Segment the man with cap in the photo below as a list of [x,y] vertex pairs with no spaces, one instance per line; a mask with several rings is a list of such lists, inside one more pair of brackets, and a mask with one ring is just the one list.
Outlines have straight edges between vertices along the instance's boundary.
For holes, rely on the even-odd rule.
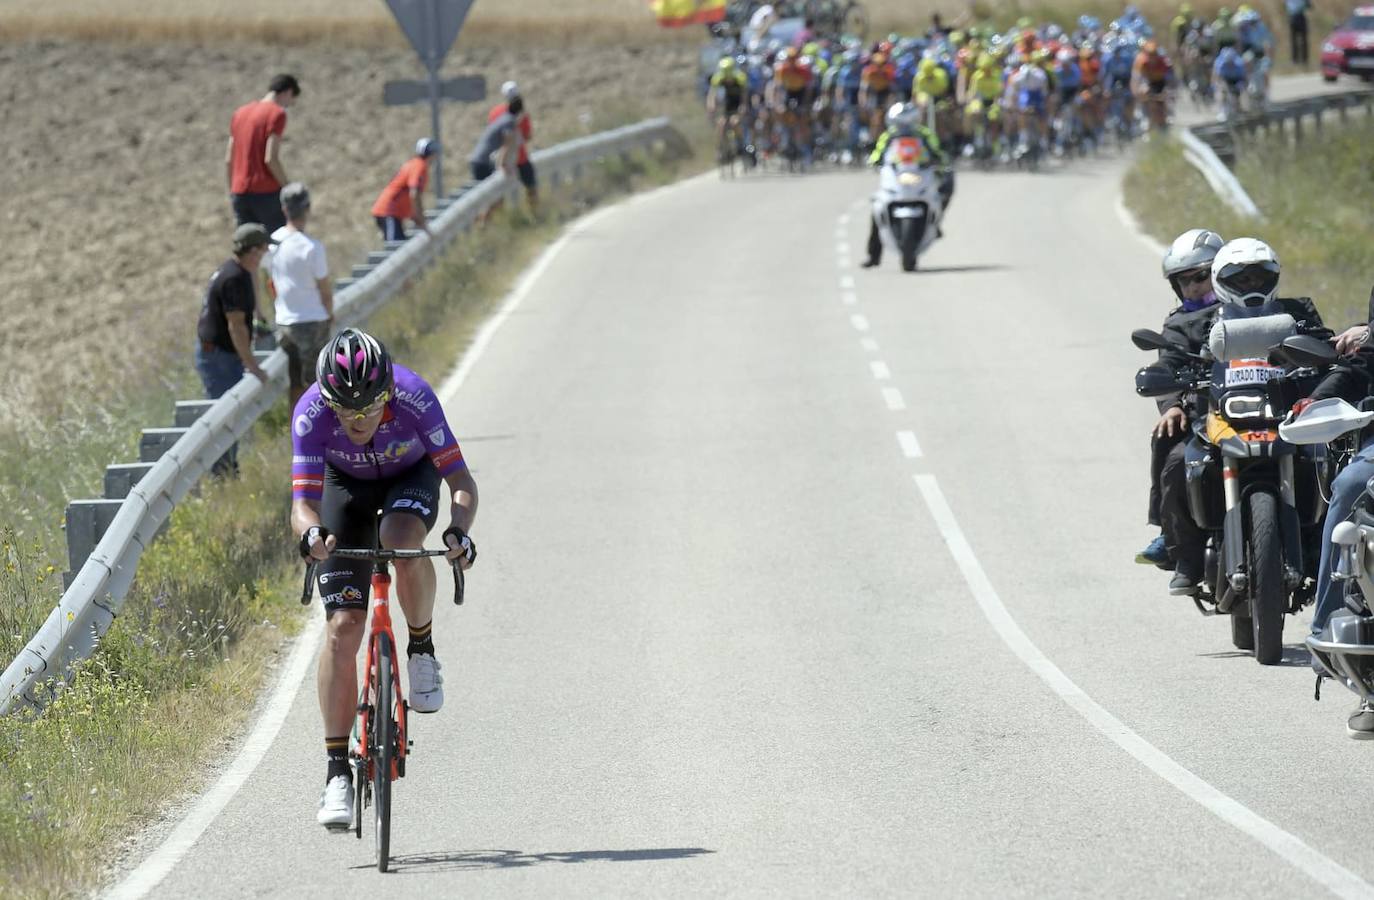
[[[520,138],[520,143],[517,158],[517,171],[520,179],[526,190],[527,199],[532,211],[537,207],[537,176],[529,155],[532,135],[532,126],[528,110],[526,107],[517,118],[517,127]],[[517,83],[513,81],[506,81],[501,88],[504,102],[495,106],[489,111],[488,120],[489,125],[508,113],[510,102],[521,95]]]
[[427,185],[429,161],[440,148],[436,140],[422,137],[416,144],[414,156],[401,166],[397,173],[380,194],[371,211],[386,241],[405,241],[404,221],[410,219],[421,231],[430,234],[423,206],[423,193]]
[[[195,366],[205,388],[207,399],[217,399],[241,380],[245,370],[264,382],[267,377],[253,355],[251,331],[256,309],[254,278],[272,241],[265,227],[257,223],[245,223],[234,231],[231,256],[212,275],[205,294],[197,326],[198,343],[195,353]],[[236,444],[214,467],[214,474],[237,474]]]
[[281,209],[288,223],[272,234],[273,245],[265,261],[269,286],[275,298],[274,308],[278,344],[287,354],[291,407],[315,380],[315,363],[320,351],[331,336],[333,321],[333,290],[324,246],[305,231],[311,208],[311,199],[307,188],[299,181],[285,186],[280,193]]

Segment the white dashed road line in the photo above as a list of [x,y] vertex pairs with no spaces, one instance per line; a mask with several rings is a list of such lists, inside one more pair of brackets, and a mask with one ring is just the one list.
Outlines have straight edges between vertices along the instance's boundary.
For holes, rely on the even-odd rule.
[[857,302],[857,295],[851,291],[846,291],[841,293],[841,302],[845,305],[855,305]]
[[896,437],[905,457],[909,459],[921,458],[923,454],[920,446],[914,433],[909,430],[897,431]]
[[854,314],[850,316],[850,322],[855,329],[861,332],[867,332],[871,326],[866,316],[859,314]]
[[866,352],[873,353],[879,352],[879,346],[877,341],[870,337],[865,337],[860,340],[860,345]]
[[887,407],[891,411],[902,411],[906,409],[906,403],[899,390],[892,387],[883,387],[882,394]]
[[891,371],[885,362],[879,360],[870,362],[870,369],[874,378],[881,381],[891,379]]

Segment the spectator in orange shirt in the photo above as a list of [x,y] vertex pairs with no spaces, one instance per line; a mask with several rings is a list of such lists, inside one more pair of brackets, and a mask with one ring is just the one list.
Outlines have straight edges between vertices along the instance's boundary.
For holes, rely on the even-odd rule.
[[402,165],[395,176],[380,194],[372,209],[372,213],[386,241],[402,241],[407,239],[404,229],[404,221],[410,219],[421,231],[430,234],[423,206],[423,193],[427,185],[429,161],[438,149],[438,143],[432,139],[422,138],[416,143],[415,156]]
[[231,204],[237,224],[256,223],[263,224],[270,233],[286,224],[279,200],[281,188],[289,182],[279,154],[281,140],[286,126],[287,110],[300,96],[301,88],[296,78],[288,73],[274,76],[264,99],[241,106],[232,116],[226,158],[226,172]]
[[[537,175],[530,157],[532,126],[527,105],[517,118],[517,127],[520,137],[520,144],[517,159],[517,171],[521,182],[524,186],[531,211],[537,208]],[[502,94],[506,102],[496,105],[489,111],[488,124],[493,123],[508,113],[510,103],[518,98],[524,102],[516,82],[507,80],[502,86]]]

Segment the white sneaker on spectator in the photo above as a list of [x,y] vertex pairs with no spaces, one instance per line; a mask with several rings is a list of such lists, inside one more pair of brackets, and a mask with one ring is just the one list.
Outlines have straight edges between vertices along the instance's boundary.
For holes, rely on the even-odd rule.
[[409,684],[408,704],[411,710],[421,713],[432,713],[440,710],[444,703],[443,677],[440,671],[441,665],[432,654],[420,653],[409,656],[407,665]]
[[321,797],[317,814],[317,822],[332,830],[348,829],[352,825],[354,809],[354,790],[351,780],[345,775],[336,775],[328,781]]

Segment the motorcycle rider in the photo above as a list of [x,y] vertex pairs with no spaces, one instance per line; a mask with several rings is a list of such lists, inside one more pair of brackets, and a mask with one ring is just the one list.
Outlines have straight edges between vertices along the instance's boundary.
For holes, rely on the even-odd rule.
[[[1328,507],[1323,526],[1319,568],[1311,633],[1319,636],[1332,615],[1343,607],[1343,584],[1331,580],[1335,551],[1331,538],[1336,525],[1348,518],[1374,475],[1374,436],[1366,430],[1359,450],[1332,482]],[[1329,397],[1340,397],[1354,404],[1374,393],[1374,346],[1370,346],[1370,325],[1353,326],[1335,339],[1336,349],[1347,357],[1340,367],[1333,368],[1309,398],[1294,405],[1294,412],[1299,413],[1311,402]],[[1374,705],[1363,701],[1348,720],[1348,734],[1355,739],[1374,740]],[[1370,319],[1374,322],[1374,292],[1370,300]],[[1313,666],[1321,671],[1314,659]]]
[[[882,166],[888,145],[893,139],[901,137],[916,137],[922,142],[928,159],[935,164],[940,180],[939,192],[942,206],[941,223],[947,215],[954,190],[954,174],[948,157],[934,132],[920,122],[920,114],[916,106],[910,103],[896,103],[891,106],[886,117],[887,127],[878,140],[868,162],[873,166]],[[882,248],[877,219],[871,217],[867,249],[868,256],[861,267],[870,268],[880,265]],[[937,236],[943,236],[942,228],[937,223]]]
[[[1189,324],[1193,319],[1205,318],[1210,320],[1217,310],[1211,309],[1218,301],[1211,279],[1211,264],[1225,242],[1219,234],[1208,229],[1196,228],[1182,233],[1171,243],[1162,260],[1163,275],[1180,303],[1166,316],[1161,332],[1192,333]],[[1160,528],[1161,472],[1171,451],[1188,437],[1188,416],[1182,392],[1156,398],[1160,415],[1151,432],[1151,482],[1148,513],[1148,523]],[[1163,530],[1135,559],[1137,563],[1172,569],[1174,561],[1168,550]]]
[[[1202,353],[1211,329],[1218,318],[1250,318],[1287,312],[1296,321],[1298,332],[1329,340],[1332,336],[1310,298],[1277,298],[1281,266],[1276,253],[1264,242],[1254,238],[1239,238],[1222,245],[1213,260],[1211,270],[1213,288],[1220,302],[1207,307],[1204,314],[1180,317],[1167,323],[1162,335],[1179,350],[1161,350],[1159,362],[1175,370],[1188,366],[1188,354]],[[1169,450],[1161,470],[1160,515],[1167,547],[1175,562],[1175,573],[1169,584],[1170,595],[1189,596],[1195,593],[1204,573],[1206,534],[1193,520],[1187,498],[1186,463],[1201,464],[1206,454],[1192,437]]]

